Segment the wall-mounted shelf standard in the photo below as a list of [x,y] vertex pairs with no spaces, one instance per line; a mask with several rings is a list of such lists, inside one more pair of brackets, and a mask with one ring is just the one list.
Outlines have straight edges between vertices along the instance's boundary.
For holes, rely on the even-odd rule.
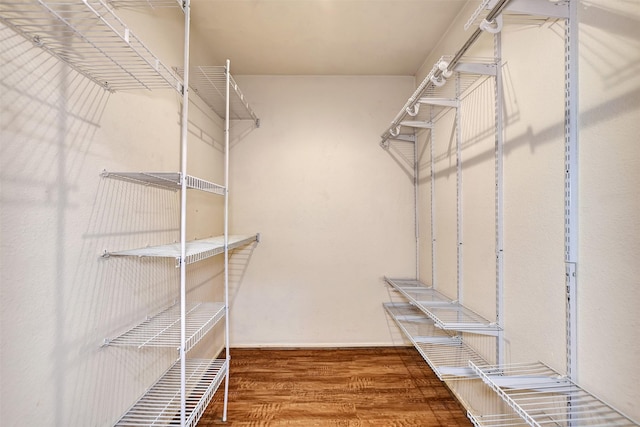
[[[227,70],[225,66],[193,66],[190,68],[189,83],[190,88],[201,97],[204,102],[217,114],[223,119],[226,115],[226,100]],[[231,75],[229,75],[229,120],[249,120],[253,121],[256,127],[259,127],[260,121],[246,100],[239,87]],[[179,67],[177,71],[181,76],[185,71]]]
[[[190,264],[223,253],[225,246],[224,236],[217,236],[210,238],[190,241],[186,243],[186,249],[185,264]],[[181,253],[181,246],[179,242],[176,243],[126,250],[109,252],[103,253],[103,257],[118,256],[148,257],[171,258],[176,259],[176,264],[179,264]],[[251,235],[228,235],[228,249],[231,250],[248,244],[255,241],[259,241],[259,234]]]
[[[181,365],[177,361],[120,419],[114,426],[176,426],[181,425]],[[185,389],[187,395],[184,426],[190,427],[195,426],[228,371],[228,361],[221,359],[206,360],[200,359],[187,359],[185,371],[186,383]]]
[[180,92],[183,84],[177,74],[163,64],[130,30],[114,13],[110,7],[101,0],[74,0],[50,1],[39,0],[31,2],[12,1],[0,3],[0,21],[40,47],[44,49],[105,89],[113,90],[173,88]]
[[610,427],[615,426],[638,426],[635,422],[580,387],[568,378],[546,365],[540,362],[525,364],[482,366],[470,361],[469,365],[488,386],[492,389],[529,425],[533,427],[539,427],[543,425],[550,425],[569,426],[573,425]]
[[498,325],[484,318],[478,314],[456,302],[451,300],[431,287],[415,280],[385,278],[386,282],[402,294],[418,308],[434,321],[436,327],[446,330],[462,332],[467,332],[485,335],[497,335],[499,329]]
[[433,321],[420,310],[408,303],[385,303],[383,306],[404,334],[412,343],[440,379],[444,381],[476,377],[475,373],[469,368],[468,361],[473,360],[480,364],[486,364],[485,360],[459,338],[435,326]]
[[[128,346],[140,348],[147,347],[159,347],[178,348],[180,344],[180,308],[178,304],[174,305],[151,317],[117,337],[112,339],[105,339],[104,345],[117,346]],[[222,303],[200,302],[198,303],[187,303],[186,333],[187,337],[185,346],[187,352],[199,342],[224,315],[226,306]]]
[[[181,190],[182,184],[182,179],[183,175],[179,172],[109,172],[105,170],[100,176],[117,179],[138,184],[145,185],[176,191]],[[188,189],[194,189],[220,195],[225,195],[225,187],[190,175],[185,175],[186,185]]]

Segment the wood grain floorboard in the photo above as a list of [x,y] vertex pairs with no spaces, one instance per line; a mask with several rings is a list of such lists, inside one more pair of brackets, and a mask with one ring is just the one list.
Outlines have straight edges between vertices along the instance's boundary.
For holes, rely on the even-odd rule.
[[377,348],[276,350],[266,349],[233,349],[230,372],[228,417],[226,423],[222,422],[223,395],[221,386],[198,423],[198,427],[207,427],[223,425],[243,427],[282,426],[382,426],[386,427],[419,426],[447,427],[472,426],[464,410],[448,389],[434,374],[415,349],[407,347],[375,347]]

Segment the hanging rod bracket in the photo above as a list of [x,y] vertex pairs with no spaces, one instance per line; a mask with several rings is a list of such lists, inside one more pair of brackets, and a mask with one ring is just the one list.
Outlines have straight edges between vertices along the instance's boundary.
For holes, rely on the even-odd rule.
[[490,22],[485,19],[480,23],[479,28],[483,31],[488,32],[486,33],[496,34],[501,32],[503,27],[503,20],[502,13],[496,17]]

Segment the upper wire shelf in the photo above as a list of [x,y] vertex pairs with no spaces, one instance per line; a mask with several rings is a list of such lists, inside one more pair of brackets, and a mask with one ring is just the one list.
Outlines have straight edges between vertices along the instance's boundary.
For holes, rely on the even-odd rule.
[[152,9],[167,8],[173,8],[178,7],[184,10],[184,5],[182,1],[178,0],[110,0],[109,3],[115,7],[148,7]]
[[[449,62],[454,58],[450,56],[443,56],[434,65],[429,73],[408,99],[385,132],[381,135],[383,148],[387,146],[388,140],[397,138],[401,135],[413,135],[416,128],[429,128],[447,111],[458,106],[460,101],[485,79],[496,74],[496,64],[494,58],[484,58],[464,57],[449,70]],[[454,82],[449,80],[457,80],[457,84]]]
[[405,335],[413,344],[438,377],[442,380],[454,380],[477,376],[469,367],[468,362],[472,360],[480,364],[487,364],[481,356],[459,338],[450,334],[435,326],[433,321],[422,312],[409,303],[384,303],[383,306]]
[[[119,179],[138,184],[146,185],[176,191],[181,189],[183,175],[179,172],[111,172],[104,170],[101,175],[103,177]],[[185,175],[186,184],[187,188],[199,190],[220,195],[225,195],[225,187],[190,175]]]
[[[224,236],[217,236],[210,238],[186,242],[185,264],[191,264],[222,253],[224,252]],[[103,257],[118,256],[150,257],[169,258],[175,258],[178,265],[179,265],[181,254],[181,243],[176,243],[126,250],[107,252],[103,253]],[[231,250],[259,240],[259,234],[251,235],[228,235],[228,249]]]
[[176,73],[162,63],[130,30],[114,13],[108,5],[101,0],[68,0],[54,1],[35,0],[0,2],[0,21],[40,47],[46,50],[88,78],[109,91],[136,89],[154,89],[171,87],[178,91],[182,89],[181,80]]
[[488,335],[497,335],[499,328],[497,324],[486,319],[455,301],[451,300],[431,287],[424,284],[419,281],[410,279],[393,279],[385,277],[386,282],[402,294],[434,321],[436,327],[446,330],[466,332]]
[[[189,84],[190,88],[201,97],[204,102],[221,118],[225,118],[226,114],[226,88],[227,70],[225,66],[190,66]],[[230,81],[229,112],[229,120],[252,120],[257,128],[259,126],[259,119],[245,98],[242,92],[232,76],[229,76]],[[177,68],[177,72],[181,75],[185,74],[183,68]]]
[[[520,0],[518,1],[511,1],[505,8],[498,19],[505,20],[508,24],[529,25],[540,25],[560,19],[566,19],[569,15],[568,8],[569,0],[549,1],[544,1]],[[464,27],[465,30],[483,25],[490,10],[498,0],[483,0],[468,20]]]
[[639,426],[635,422],[577,385],[566,376],[559,373],[542,362],[524,364],[502,365],[479,365],[470,360],[469,365],[482,379],[493,390],[530,426],[537,427],[544,425],[571,426],[575,425],[586,426]]
[[[115,346],[125,346],[141,348],[146,347],[157,347],[178,348],[181,342],[180,319],[180,304],[175,304],[150,318],[117,337],[112,339],[106,339],[104,345]],[[188,351],[199,342],[224,315],[225,307],[224,303],[206,302],[188,303],[186,309],[186,330],[185,351]]]
[[[180,425],[181,407],[181,363],[177,362],[116,422],[114,426],[173,426]],[[228,369],[228,362],[223,359],[186,359],[186,401],[185,426],[190,427],[195,426],[224,378]]]

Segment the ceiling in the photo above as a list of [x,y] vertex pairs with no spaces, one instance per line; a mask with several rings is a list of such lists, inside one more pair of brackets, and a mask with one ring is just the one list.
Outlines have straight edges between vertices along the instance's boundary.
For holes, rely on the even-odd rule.
[[312,75],[414,75],[468,0],[192,0],[191,22],[195,40],[200,44],[205,43],[203,48],[218,64],[230,58],[233,74]]

